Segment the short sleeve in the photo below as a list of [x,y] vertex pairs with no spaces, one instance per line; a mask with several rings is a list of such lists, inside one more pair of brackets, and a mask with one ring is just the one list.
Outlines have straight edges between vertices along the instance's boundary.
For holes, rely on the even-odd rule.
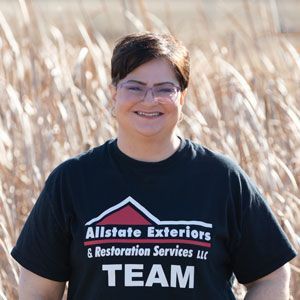
[[58,184],[56,183],[57,179],[53,179],[53,174],[41,193],[24,225],[15,247],[13,249],[11,254],[15,260],[27,269],[36,274],[49,279],[57,281],[68,281],[70,272],[69,255],[69,243],[70,241],[63,217],[64,213],[58,203],[62,200],[62,192]]
[[239,194],[239,198],[241,211],[239,239],[233,252],[233,270],[238,281],[243,284],[251,282],[267,275],[282,266],[296,256],[296,253],[289,241],[286,235],[280,226],[264,197],[260,193],[255,185],[242,170],[239,176]]

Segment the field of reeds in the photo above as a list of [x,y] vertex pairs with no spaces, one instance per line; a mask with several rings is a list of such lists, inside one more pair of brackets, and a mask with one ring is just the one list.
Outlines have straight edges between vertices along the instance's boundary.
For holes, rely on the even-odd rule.
[[[190,50],[192,61],[192,77],[183,120],[180,125],[180,134],[231,156],[246,170],[266,196],[279,221],[296,249],[300,248],[300,85],[300,28],[290,28],[292,32],[282,25],[277,1],[235,1],[235,6],[230,7],[214,2],[216,13],[222,16],[215,23],[205,8],[205,1],[160,1],[160,15],[154,14],[151,5],[158,5],[156,1],[95,1],[90,1],[88,5],[80,1],[67,5],[47,2],[19,0],[0,4],[0,299],[17,299],[18,266],[9,255],[25,220],[43,186],[49,172],[58,164],[69,157],[102,143],[116,134],[116,124],[110,113],[109,77],[111,52],[114,40],[121,35],[131,32],[149,30],[172,33],[184,41]],[[291,299],[300,299],[300,262],[299,257],[291,261]],[[235,289],[238,299],[242,299],[245,290],[237,283]],[[189,8],[194,17],[181,14]],[[292,1],[298,10],[300,5]],[[178,5],[183,5],[180,13]]]

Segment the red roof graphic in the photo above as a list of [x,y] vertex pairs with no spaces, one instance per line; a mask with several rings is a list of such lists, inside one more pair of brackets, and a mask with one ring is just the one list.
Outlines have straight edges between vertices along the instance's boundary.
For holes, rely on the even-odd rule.
[[144,217],[136,208],[129,204],[127,204],[111,214],[105,217],[96,224],[99,225],[151,225],[151,222]]

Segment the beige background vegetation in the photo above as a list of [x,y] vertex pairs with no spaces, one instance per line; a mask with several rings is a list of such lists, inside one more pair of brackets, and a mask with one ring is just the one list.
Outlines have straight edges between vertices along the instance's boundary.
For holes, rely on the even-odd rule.
[[[107,139],[115,136],[116,125],[110,113],[109,73],[112,44],[119,36],[131,32],[146,30],[165,32],[169,31],[184,41],[191,53],[192,65],[192,77],[183,121],[180,126],[179,133],[213,149],[227,154],[240,163],[261,189],[295,248],[299,251],[300,239],[300,69],[300,2],[296,0],[237,0],[233,1],[205,0],[125,1],[117,0],[61,1],[23,0],[8,1],[0,0],[0,299],[17,299],[18,267],[9,254],[28,215],[50,171],[60,162],[89,148],[101,144]],[[300,262],[298,257],[292,261],[291,299],[300,299]],[[236,284],[235,290],[238,299],[243,299],[244,289]]]

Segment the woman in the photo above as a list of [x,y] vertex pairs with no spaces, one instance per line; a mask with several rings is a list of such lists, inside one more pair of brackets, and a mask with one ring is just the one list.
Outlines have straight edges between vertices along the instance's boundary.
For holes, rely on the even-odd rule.
[[242,170],[227,157],[213,152],[200,145],[176,136],[175,129],[181,117],[189,79],[189,54],[185,47],[171,36],[149,33],[128,35],[118,42],[114,50],[111,64],[113,113],[118,123],[118,134],[117,138],[65,162],[56,168],[50,176],[25,225],[12,255],[22,265],[20,280],[20,299],[61,299],[66,282],[69,282],[68,298],[74,299],[235,299],[231,289],[233,274],[248,288],[247,299],[288,299],[289,270],[286,263],[295,256],[295,252],[256,187]]

